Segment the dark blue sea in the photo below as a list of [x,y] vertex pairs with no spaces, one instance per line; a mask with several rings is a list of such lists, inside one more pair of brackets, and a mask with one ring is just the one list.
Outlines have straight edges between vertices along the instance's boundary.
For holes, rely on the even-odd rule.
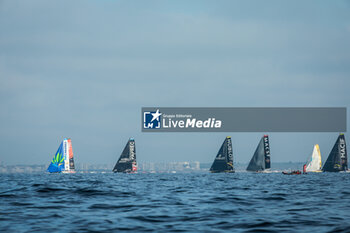
[[350,232],[350,173],[323,173],[287,176],[280,173],[261,174],[257,173],[213,174],[208,173],[170,174],[46,174],[0,174],[0,232],[118,232],[122,231],[141,232],[153,231],[160,232],[322,232]]

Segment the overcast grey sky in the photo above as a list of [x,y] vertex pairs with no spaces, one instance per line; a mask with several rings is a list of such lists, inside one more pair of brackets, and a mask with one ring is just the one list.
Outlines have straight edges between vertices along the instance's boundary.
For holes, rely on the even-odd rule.
[[[138,161],[191,161],[212,162],[227,133],[141,133],[140,122],[141,106],[189,107],[350,107],[350,1],[157,1],[32,1],[0,0],[0,152],[0,160],[6,164],[49,164],[63,137],[71,137],[76,161],[82,163],[115,163],[129,137],[135,137]],[[319,143],[324,161],[337,137],[338,133],[270,133],[272,167],[274,161],[305,161],[312,151],[314,143]],[[232,133],[235,162],[249,162],[262,133]]]

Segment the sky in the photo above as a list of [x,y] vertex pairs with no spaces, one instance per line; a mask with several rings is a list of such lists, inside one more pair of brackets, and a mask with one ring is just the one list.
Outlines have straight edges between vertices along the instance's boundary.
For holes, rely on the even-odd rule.
[[[63,138],[71,137],[76,162],[91,164],[115,164],[129,137],[135,137],[138,162],[199,161],[205,163],[212,162],[225,137],[231,135],[235,162],[248,163],[263,133],[141,133],[140,117],[142,107],[350,107],[350,1],[252,1],[212,1],[111,1],[57,1],[36,0],[30,1],[0,0],[0,161],[5,164],[49,164]],[[339,133],[270,133],[271,162],[306,161],[316,143],[319,145],[324,162]],[[344,133],[348,143],[349,135]]]

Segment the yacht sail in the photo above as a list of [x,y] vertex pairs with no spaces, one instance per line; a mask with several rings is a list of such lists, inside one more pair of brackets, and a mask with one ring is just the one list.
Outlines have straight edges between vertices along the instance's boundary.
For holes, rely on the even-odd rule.
[[320,151],[319,146],[317,143],[314,147],[311,157],[307,163],[307,164],[304,165],[304,172],[321,172],[322,164],[321,154]]
[[56,153],[47,170],[48,172],[53,173],[75,173],[75,169],[73,153],[71,139],[69,138],[65,138],[61,143]]
[[136,173],[137,171],[136,155],[135,140],[132,138],[130,138],[127,143],[114,168],[113,167],[113,172],[133,173]]
[[337,140],[330,153],[324,165],[322,170],[326,172],[332,172],[347,171],[348,169],[347,153],[346,146],[345,138],[344,134],[340,134],[337,139]]
[[235,171],[233,165],[233,157],[232,144],[231,137],[228,136],[224,141],[216,156],[216,157],[210,169],[210,172],[215,173],[221,172],[225,172],[234,173]]
[[264,135],[261,139],[251,160],[246,170],[249,171],[263,171],[267,169],[270,169],[271,165],[270,158],[270,151],[269,140],[268,135]]

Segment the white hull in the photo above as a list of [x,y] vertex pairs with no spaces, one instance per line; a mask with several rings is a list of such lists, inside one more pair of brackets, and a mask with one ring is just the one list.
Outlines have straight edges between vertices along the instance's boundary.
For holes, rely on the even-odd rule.
[[67,173],[65,174],[72,173],[77,173],[73,170],[68,170],[70,171],[62,171],[62,173]]

